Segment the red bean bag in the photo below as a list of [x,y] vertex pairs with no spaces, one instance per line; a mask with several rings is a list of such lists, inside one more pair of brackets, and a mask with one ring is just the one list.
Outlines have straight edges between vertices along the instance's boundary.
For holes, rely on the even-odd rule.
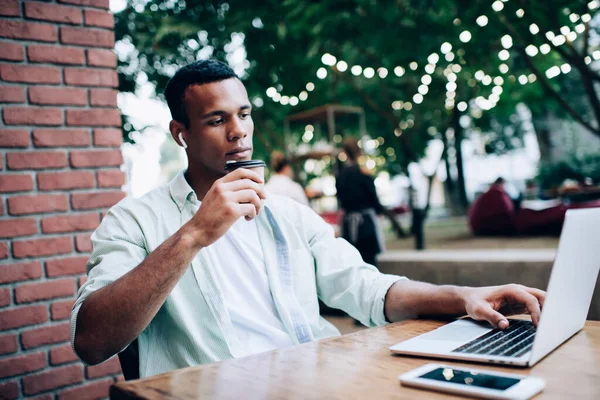
[[516,233],[515,224],[516,213],[511,199],[501,186],[492,185],[489,190],[478,197],[471,207],[468,213],[468,222],[474,235],[486,236],[491,235],[511,235]]
[[501,186],[492,185],[488,191],[480,196],[473,204],[468,214],[468,221],[474,235],[478,236],[509,235],[560,235],[567,209],[600,207],[600,200],[591,201],[580,203],[573,203],[568,206],[561,204],[542,210],[537,210],[522,208],[516,212],[512,200]]

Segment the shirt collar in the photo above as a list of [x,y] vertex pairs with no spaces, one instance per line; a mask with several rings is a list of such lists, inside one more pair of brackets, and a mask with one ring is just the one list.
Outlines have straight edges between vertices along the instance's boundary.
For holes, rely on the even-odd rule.
[[168,184],[171,197],[178,207],[181,213],[183,209],[187,200],[190,200],[195,203],[197,200],[196,194],[187,181],[184,175],[186,171],[185,169],[179,172]]

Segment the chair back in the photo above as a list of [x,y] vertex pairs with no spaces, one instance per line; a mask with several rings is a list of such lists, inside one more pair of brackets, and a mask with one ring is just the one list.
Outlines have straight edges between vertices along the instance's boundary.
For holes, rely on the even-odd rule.
[[118,354],[119,359],[123,375],[126,381],[138,379],[140,378],[139,369],[139,363],[138,342],[136,338],[128,347]]

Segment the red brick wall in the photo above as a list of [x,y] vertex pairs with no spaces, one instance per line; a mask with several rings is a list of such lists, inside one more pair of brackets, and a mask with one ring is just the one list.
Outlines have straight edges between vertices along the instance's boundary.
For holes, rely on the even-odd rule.
[[119,187],[124,183],[124,175],[118,168],[122,164],[120,114],[116,106],[116,57],[112,50],[114,45],[113,16],[108,12],[109,0],[66,0],[44,1],[0,0],[0,336],[0,398],[28,398],[84,399],[108,396],[108,388],[120,375],[118,360],[114,358],[99,366],[86,367],[77,360],[68,343],[70,310],[77,290],[85,280],[85,263],[91,248],[89,236],[98,225],[103,212],[125,196]]

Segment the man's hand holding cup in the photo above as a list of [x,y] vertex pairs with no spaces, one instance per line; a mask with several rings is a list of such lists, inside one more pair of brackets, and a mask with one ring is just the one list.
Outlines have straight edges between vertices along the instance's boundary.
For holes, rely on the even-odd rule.
[[198,233],[198,239],[201,246],[205,247],[213,243],[226,233],[229,228],[241,217],[243,216],[249,221],[256,217],[261,211],[263,207],[263,202],[266,197],[264,186],[264,171],[266,164],[262,161],[252,160],[237,162],[233,161],[227,162],[225,169],[228,174],[215,182],[206,194],[199,209],[190,222],[195,226]]

